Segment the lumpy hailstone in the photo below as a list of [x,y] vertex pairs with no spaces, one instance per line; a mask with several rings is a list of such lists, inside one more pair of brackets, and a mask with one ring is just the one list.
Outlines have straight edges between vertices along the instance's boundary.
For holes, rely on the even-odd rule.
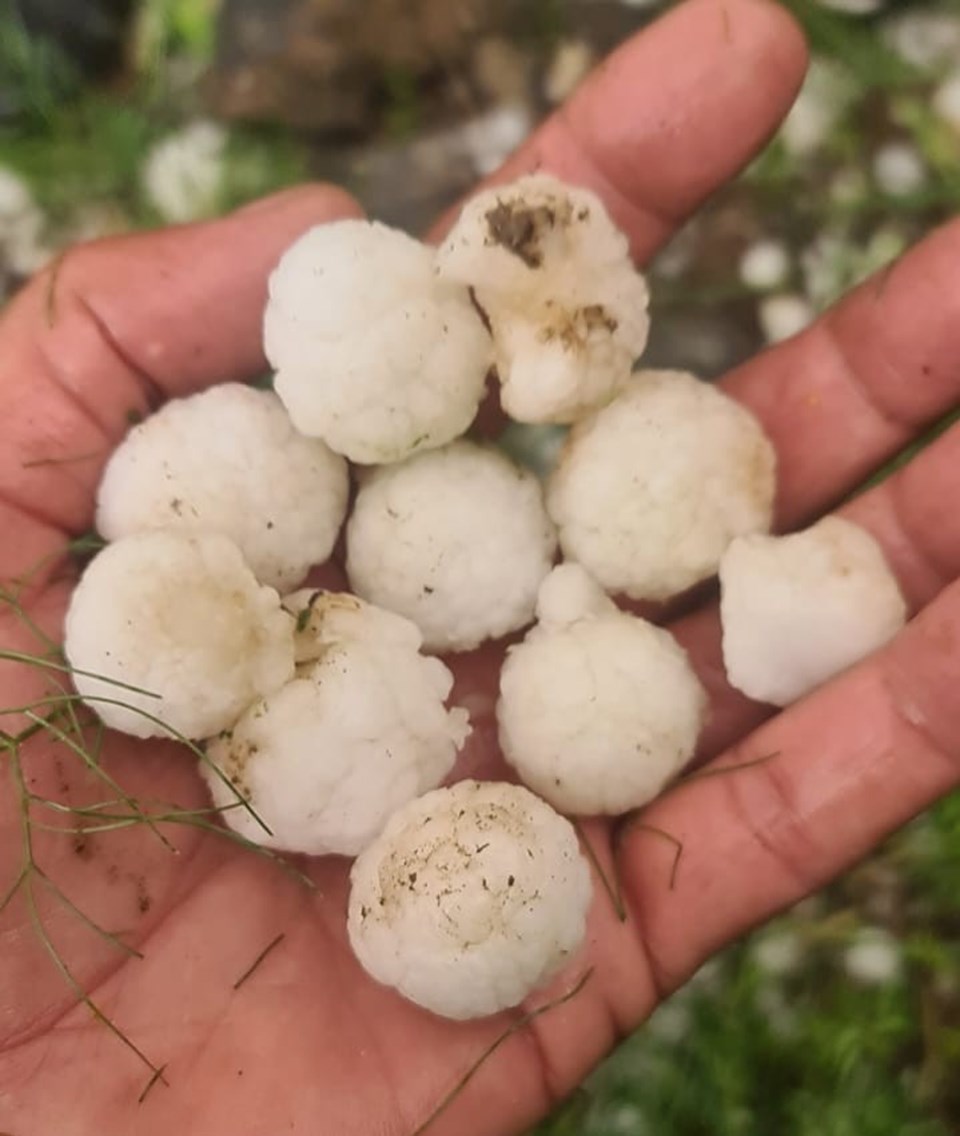
[[582,945],[591,893],[590,873],[571,824],[522,787],[467,781],[433,792],[405,806],[390,819],[382,835],[354,862],[347,929],[360,964],[376,979],[438,1015],[460,1020],[488,1015],[516,1005],[559,970]]
[[237,384],[225,384],[185,399],[172,401],[132,430],[108,462],[98,493],[97,528],[108,541],[157,528],[219,533],[236,543],[259,580],[282,591],[300,584],[311,566],[328,559],[346,512],[349,485],[346,463],[321,441],[298,435],[276,395]]
[[607,407],[576,425],[549,481],[546,506],[558,527],[564,555],[582,564],[607,590],[623,593],[635,599],[664,600],[713,575],[728,544],[738,535],[770,529],[775,489],[775,453],[755,417],[716,388],[684,372],[640,372],[635,383]]
[[356,855],[372,841],[395,809],[439,784],[451,770],[458,750],[470,731],[466,710],[444,706],[452,686],[452,675],[440,660],[419,655],[420,633],[408,620],[365,604],[351,595],[303,590],[283,601],[297,617],[297,676],[275,693],[252,707],[230,731],[208,744],[207,754],[224,778],[208,767],[203,770],[216,806],[235,804],[239,792],[270,830],[269,835],[247,809],[232,808],[222,813],[226,823],[251,841],[293,853]]
[[807,530],[782,537],[749,536],[733,542],[722,560],[720,570],[724,662],[730,683],[753,699],[783,707],[882,646],[897,633],[906,620],[906,603],[877,543],[865,530],[839,517],[826,517]]
[[705,694],[682,649],[666,631],[619,610],[580,566],[565,563],[554,570],[543,584],[538,601],[538,623],[519,645],[510,648],[502,672],[497,713],[502,751],[526,784],[561,812],[586,815],[622,813],[651,801],[692,757],[708,705]]
[[220,535],[193,536],[161,531],[127,537],[105,547],[88,566],[73,594],[66,620],[65,650],[76,689],[108,726],[139,737],[168,736],[171,729],[191,739],[205,738],[230,726],[256,698],[274,691],[291,677],[294,667],[293,618],[282,610],[277,592],[258,583],[235,545]]
[[497,351],[497,366],[502,385],[501,400],[506,413],[518,421],[566,423],[607,402],[629,382],[633,364],[646,345],[649,328],[647,286],[631,263],[628,240],[613,224],[599,198],[588,190],[571,187],[540,173],[481,193],[468,202],[437,255],[442,276],[471,286],[492,327]]
[[435,276],[433,250],[403,233],[376,223],[349,219],[312,229],[288,250],[271,277],[265,319],[265,350],[276,373],[275,387],[300,432],[323,439],[336,451],[361,464],[394,463],[414,452],[441,445],[464,433],[476,414],[493,354],[489,337],[464,288]]
[[360,489],[347,530],[347,567],[352,589],[367,600],[410,618],[420,629],[430,650],[468,650],[488,638],[500,637],[532,621],[538,587],[550,569],[556,546],[555,532],[545,512],[539,480],[493,449],[462,441],[374,472]]

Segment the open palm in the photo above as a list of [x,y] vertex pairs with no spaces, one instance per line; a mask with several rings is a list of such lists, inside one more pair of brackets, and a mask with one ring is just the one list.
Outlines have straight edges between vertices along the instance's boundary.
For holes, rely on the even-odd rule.
[[[366,979],[350,954],[345,935],[346,862],[305,863],[316,890],[224,839],[182,826],[164,826],[176,854],[144,826],[88,836],[50,833],[37,825],[33,829],[35,859],[76,907],[140,952],[132,958],[86,926],[37,875],[18,889],[0,920],[0,1128],[20,1136],[255,1136],[287,1132],[404,1136],[412,1133],[516,1014],[464,1025],[437,1020]],[[956,426],[902,471],[843,510],[882,542],[915,616],[885,651],[771,719],[725,686],[716,609],[710,605],[673,624],[712,696],[712,715],[701,759],[730,764],[773,753],[777,757],[729,776],[691,779],[654,804],[643,819],[684,844],[679,871],[671,886],[672,846],[645,826],[626,829],[614,850],[608,825],[584,826],[598,857],[622,883],[629,917],[622,923],[598,887],[584,955],[530,1006],[569,989],[589,967],[593,974],[576,996],[510,1036],[435,1123],[435,1133],[499,1136],[522,1131],[572,1088],[600,1058],[723,943],[818,886],[960,780],[960,430]],[[308,226],[356,211],[341,192],[315,186],[289,192],[222,221],[78,249],[21,294],[0,322],[0,580],[13,581],[34,570],[22,598],[29,618],[56,638],[70,590],[57,551],[89,526],[98,471],[134,415],[213,382],[249,378],[262,368],[259,327],[267,273],[287,243]],[[543,168],[600,192],[643,262],[702,200],[761,146],[794,96],[804,67],[804,46],[790,18],[766,0],[691,0],[611,58],[497,177]],[[822,513],[960,398],[960,227],[939,232],[808,330],[726,376],[724,388],[759,414],[781,460],[778,526],[791,528]],[[114,795],[48,732],[6,755],[0,799],[0,894],[20,873],[25,793],[78,806]],[[102,767],[134,797],[198,809],[206,803],[192,757],[171,744],[140,744],[114,735],[104,741]],[[489,648],[459,663],[457,692],[476,722],[462,770],[479,773],[497,761],[492,713],[499,657]],[[165,1075],[139,1104],[150,1070],[82,1005],[35,931],[37,914],[80,987]],[[45,693],[37,668],[0,662],[0,707],[22,706]],[[15,610],[0,609],[0,650],[37,652],[37,639]],[[7,714],[0,725],[9,735],[25,723]],[[241,982],[267,946],[276,948]]]

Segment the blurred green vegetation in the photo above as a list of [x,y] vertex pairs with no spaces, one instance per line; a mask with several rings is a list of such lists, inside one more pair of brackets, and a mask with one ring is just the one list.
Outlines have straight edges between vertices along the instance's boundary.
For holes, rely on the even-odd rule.
[[[960,800],[956,795],[933,809],[819,898],[726,952],[628,1041],[553,1118],[536,1130],[541,1136],[950,1136],[960,1130]],[[875,19],[863,21],[827,10],[813,0],[785,0],[804,23],[816,53],[843,71],[851,92],[817,152],[800,160],[777,138],[737,186],[763,229],[796,245],[828,232],[839,239],[835,292],[857,281],[868,268],[863,249],[879,228],[894,226],[898,241],[911,240],[960,207],[960,139],[930,109],[932,76],[904,62],[886,46]],[[109,205],[132,228],[161,220],[143,188],[143,164],[157,141],[203,112],[196,81],[214,52],[214,0],[145,0],[138,17],[127,69],[108,85],[88,86],[55,50],[32,45],[0,0],[0,78],[15,93],[21,112],[0,125],[0,162],[24,175],[55,230],[67,230],[80,208]],[[221,186],[206,210],[214,214],[305,177],[309,162],[304,144],[283,130],[230,128]],[[922,188],[905,196],[883,193],[869,171],[873,147],[885,135],[906,138],[916,147],[929,174]],[[884,928],[899,946],[899,966],[886,982],[857,981],[847,970],[848,954],[867,928]],[[391,137],[409,137],[421,124],[421,107],[409,76],[400,71],[383,76],[390,103],[384,128]],[[663,289],[694,302],[745,291],[729,264],[723,273],[664,283]],[[531,2],[530,35],[556,39],[562,31],[558,4]],[[780,936],[792,943],[796,958],[786,974],[763,963],[763,944]],[[839,196],[823,190],[837,172],[853,173],[851,192]],[[960,15],[959,0],[941,0],[935,10]]]
[[[98,206],[111,208],[120,227],[138,228],[156,225],[162,220],[144,187],[143,168],[154,145],[182,125],[204,115],[198,84],[214,50],[216,0],[143,0],[131,36],[128,67],[109,83],[89,84],[55,46],[29,39],[6,0],[0,0],[0,83],[15,89],[20,113],[0,125],[0,163],[23,176],[48,218],[55,239],[79,212]],[[284,129],[235,126],[228,131],[220,187],[201,212],[215,215],[306,178],[307,160],[303,145]]]
[[[857,872],[827,891],[814,909],[789,913],[730,950],[681,990],[595,1073],[574,1100],[536,1130],[538,1136],[870,1136],[953,1136],[960,1128],[960,960],[957,884],[960,855],[960,800],[953,796],[891,841],[870,863],[897,877],[903,906],[892,912],[895,971],[881,981],[857,980],[845,966],[849,950],[878,924],[868,896],[857,899]],[[785,974],[773,972],[763,962],[762,943],[787,940],[796,954]]]

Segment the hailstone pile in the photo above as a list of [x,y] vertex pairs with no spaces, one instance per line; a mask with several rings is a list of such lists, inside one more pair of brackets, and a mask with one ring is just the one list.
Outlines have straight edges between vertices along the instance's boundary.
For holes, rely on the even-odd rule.
[[[595,194],[540,173],[476,195],[438,250],[375,222],[339,221],[307,231],[283,256],[270,279],[264,332],[274,391],[228,383],[171,403],[132,429],[106,466],[97,501],[97,524],[108,544],[84,571],[66,617],[65,651],[77,690],[108,726],[141,737],[172,735],[198,743],[202,773],[224,822],[246,839],[284,852],[354,857],[347,927],[356,956],[372,977],[434,1013],[459,1020],[515,1007],[582,951],[592,891],[588,863],[566,815],[616,815],[645,805],[680,775],[694,754],[709,702],[691,662],[668,631],[617,606],[614,596],[663,602],[720,573],[727,677],[752,697],[785,705],[886,641],[905,620],[905,604],[877,545],[849,522],[825,521],[805,534],[771,538],[777,458],[751,412],[690,374],[637,369],[649,330],[647,285],[630,261],[628,244]],[[468,712],[453,703],[455,655],[509,635],[496,712],[502,754],[524,785],[456,780],[456,758],[471,732]],[[540,431],[572,426],[558,459],[541,475],[514,462],[503,446],[466,436],[493,377],[507,417]],[[350,591],[314,588],[312,572],[333,558]]]

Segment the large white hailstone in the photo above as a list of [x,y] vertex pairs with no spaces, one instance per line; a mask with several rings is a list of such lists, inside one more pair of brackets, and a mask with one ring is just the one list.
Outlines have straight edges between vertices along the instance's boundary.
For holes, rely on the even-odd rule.
[[126,537],[104,548],[86,569],[73,594],[66,620],[65,651],[76,689],[108,726],[140,737],[169,736],[171,730],[191,739],[205,738],[231,726],[257,697],[272,693],[291,677],[294,667],[294,620],[282,610],[277,592],[259,584],[234,544],[220,535],[193,535],[159,531]]
[[861,528],[839,517],[827,517],[801,532],[782,537],[751,535],[733,542],[720,563],[724,661],[730,683],[751,698],[780,706],[786,706],[883,645],[897,633],[906,620],[906,605],[877,541]]
[[519,645],[510,648],[502,670],[497,714],[501,749],[525,783],[562,813],[619,815],[650,802],[692,757],[708,705],[706,695],[685,654],[668,632],[618,609],[579,565],[566,563],[553,570],[542,586],[538,601],[538,623]]
[[[285,607],[297,617],[297,675],[279,690],[252,706],[233,728],[208,744],[207,755],[223,776],[206,767],[203,771],[217,807],[233,805],[239,792],[254,812],[234,806],[222,814],[227,824],[249,840],[291,853],[356,855],[371,842],[397,808],[438,785],[453,767],[457,751],[471,731],[466,710],[444,706],[452,686],[452,675],[440,660],[419,655],[421,636],[412,622],[371,606],[350,595],[306,590],[285,599]],[[267,834],[256,816],[271,830]]]
[[346,462],[320,441],[298,435],[277,396],[238,384],[226,384],[169,404],[130,431],[107,465],[98,493],[97,528],[108,541],[158,528],[220,533],[234,541],[260,581],[284,591],[300,583],[311,566],[328,559],[346,514],[349,484]]
[[399,461],[416,451],[441,446],[462,434],[474,420],[493,355],[489,335],[471,302],[467,289],[436,277],[434,251],[405,234],[375,222],[346,220],[313,228],[287,250],[271,277],[264,329],[266,355],[277,372],[275,387],[298,429],[306,435],[323,438],[332,449],[361,464],[382,464]]
[[207,120],[197,120],[158,141],[147,156],[142,173],[143,186],[147,199],[165,220],[174,223],[183,223],[211,215],[215,211],[224,180],[225,153],[228,137],[226,130],[218,124]]
[[377,840],[354,862],[347,924],[350,940],[361,965],[377,980],[438,1015],[459,1020],[489,1015],[516,1005],[562,968],[583,943],[592,887],[589,870],[572,825],[526,789],[508,784],[467,781],[428,794],[397,811]]
[[538,588],[551,567],[556,547],[556,532],[546,514],[539,480],[493,449],[462,441],[374,472],[360,488],[347,529],[347,571],[353,590],[368,601],[406,616],[419,626],[428,650],[469,650],[485,639],[502,637],[532,621]]
[[561,546],[567,558],[580,562],[606,589],[638,599],[664,600],[713,575],[728,544],[735,536],[770,529],[775,488],[775,453],[754,415],[713,386],[683,372],[653,371],[637,375],[637,382],[604,409],[574,426],[560,461],[548,480],[547,507],[559,530]]
[[645,347],[649,329],[647,286],[631,262],[628,239],[614,225],[599,198],[588,190],[567,186],[549,175],[537,174],[482,192],[469,201],[439,251],[437,260],[440,276],[470,286],[490,322],[496,348],[503,409],[518,421],[568,423],[611,400],[630,380],[632,366]]

